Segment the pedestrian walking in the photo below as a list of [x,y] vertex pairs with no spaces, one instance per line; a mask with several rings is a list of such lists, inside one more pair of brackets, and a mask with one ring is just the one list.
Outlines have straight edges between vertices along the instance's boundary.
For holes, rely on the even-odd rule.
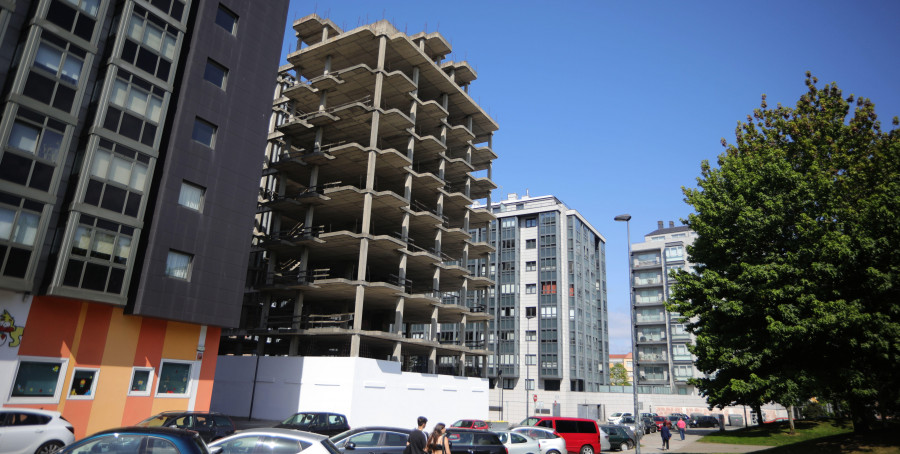
[[678,422],[677,423],[677,427],[682,441],[686,440],[685,439],[685,435],[686,423],[683,418],[679,418]]
[[427,443],[427,436],[424,429],[428,419],[423,416],[419,416],[417,419],[417,429],[415,429],[409,434],[406,447],[403,452],[403,454],[425,454],[425,451]]
[[426,448],[426,452],[432,454],[450,454],[449,441],[446,436],[445,423],[438,423],[434,428],[429,437]]
[[662,450],[669,450],[669,440],[671,437],[670,425],[670,421],[667,420],[663,425],[660,433],[662,440]]

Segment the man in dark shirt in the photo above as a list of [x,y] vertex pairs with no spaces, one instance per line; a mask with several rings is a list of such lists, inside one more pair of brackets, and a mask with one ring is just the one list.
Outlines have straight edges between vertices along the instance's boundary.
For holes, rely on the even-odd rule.
[[427,422],[427,418],[420,416],[417,420],[418,427],[409,434],[407,444],[407,449],[404,450],[404,454],[424,454],[427,441],[427,437],[424,431],[425,426]]

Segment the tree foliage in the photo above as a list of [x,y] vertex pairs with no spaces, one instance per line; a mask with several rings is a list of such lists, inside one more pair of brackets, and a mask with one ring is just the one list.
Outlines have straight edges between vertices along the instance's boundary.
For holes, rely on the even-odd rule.
[[628,378],[628,373],[626,367],[621,363],[615,363],[610,369],[610,384],[614,386],[627,386],[631,384]]
[[688,250],[695,272],[678,272],[668,308],[689,319],[688,328],[695,336],[696,366],[709,377],[694,380],[712,407],[739,403],[756,407],[771,400],[787,406],[815,396],[844,398],[850,405],[856,430],[865,430],[871,406],[891,407],[898,402],[897,378],[900,374],[900,137],[896,128],[883,132],[870,99],[844,95],[834,82],[818,89],[816,79],[807,73],[807,91],[793,107],[768,108],[764,94],[761,106],[737,126],[735,144],[726,144],[715,168],[704,160],[696,188],[684,189],[686,200],[695,210],[686,222],[699,236]]

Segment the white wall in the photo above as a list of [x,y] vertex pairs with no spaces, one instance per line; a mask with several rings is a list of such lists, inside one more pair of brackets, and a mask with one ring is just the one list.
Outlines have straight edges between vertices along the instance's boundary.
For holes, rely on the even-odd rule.
[[400,372],[400,363],[363,358],[325,357],[260,357],[256,371],[257,357],[219,356],[210,409],[234,416],[245,417],[250,416],[251,385],[255,371],[257,378],[253,402],[252,419],[281,420],[298,411],[331,411],[345,414],[351,426],[384,425],[414,428],[416,418],[421,415],[429,419],[428,429],[440,421],[449,424],[461,418],[488,419],[488,383],[487,379]]

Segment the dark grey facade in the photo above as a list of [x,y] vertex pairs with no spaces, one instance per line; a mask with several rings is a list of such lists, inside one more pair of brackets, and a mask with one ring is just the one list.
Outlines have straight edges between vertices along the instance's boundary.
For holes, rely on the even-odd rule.
[[0,0],[0,82],[4,88],[0,137],[0,289],[50,295],[123,306],[127,313],[216,326],[237,325],[249,246],[244,239],[252,227],[268,112],[288,0],[248,2],[238,0]]

